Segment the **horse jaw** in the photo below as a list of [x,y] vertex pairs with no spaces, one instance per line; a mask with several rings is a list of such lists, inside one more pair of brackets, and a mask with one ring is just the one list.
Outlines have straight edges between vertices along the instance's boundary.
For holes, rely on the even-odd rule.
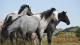
[[67,22],[69,23],[65,23],[68,25],[70,25],[70,22]]

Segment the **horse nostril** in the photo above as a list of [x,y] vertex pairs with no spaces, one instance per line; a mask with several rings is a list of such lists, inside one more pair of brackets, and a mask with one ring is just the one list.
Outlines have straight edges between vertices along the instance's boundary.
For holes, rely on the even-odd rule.
[[70,25],[70,22],[68,22],[67,25]]

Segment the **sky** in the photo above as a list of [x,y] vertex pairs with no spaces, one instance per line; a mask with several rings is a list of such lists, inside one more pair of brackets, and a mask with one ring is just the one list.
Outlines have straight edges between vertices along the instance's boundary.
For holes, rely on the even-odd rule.
[[76,26],[80,26],[80,0],[1,0],[0,3],[0,21],[4,20],[7,14],[11,13],[12,12],[17,12],[20,8],[21,5],[26,4],[30,5],[31,9],[33,13],[39,13],[43,11],[47,10],[53,7],[54,9],[55,7],[58,11],[62,12],[60,11],[66,11],[67,13],[68,18],[69,17],[71,23],[69,24],[71,25],[66,25],[66,24],[62,22],[61,21],[57,27],[58,28],[64,28],[62,29],[69,27]]

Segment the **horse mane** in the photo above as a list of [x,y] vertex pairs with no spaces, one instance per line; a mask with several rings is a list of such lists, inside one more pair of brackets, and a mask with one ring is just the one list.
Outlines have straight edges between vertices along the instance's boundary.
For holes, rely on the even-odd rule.
[[67,13],[64,11],[63,11],[59,13],[58,16],[59,17]]
[[51,16],[51,13],[52,15],[53,11],[57,10],[55,8],[52,8],[48,10],[41,13],[41,18],[45,17],[45,19],[46,19]]
[[[20,15],[19,17],[18,17],[12,21],[13,20],[9,20],[8,27],[10,25],[21,17]],[[13,17],[9,18],[9,19],[13,19],[11,18]]]
[[6,21],[6,17],[5,20],[4,25],[8,26],[12,21],[12,16],[10,16]]
[[19,15],[26,7],[29,8],[30,8],[29,5],[24,4],[24,5],[21,6],[19,11],[18,12]]

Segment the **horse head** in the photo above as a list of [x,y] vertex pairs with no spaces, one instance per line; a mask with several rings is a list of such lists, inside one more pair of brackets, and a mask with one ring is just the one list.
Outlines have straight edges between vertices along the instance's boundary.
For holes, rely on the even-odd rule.
[[58,14],[58,16],[59,21],[65,22],[68,26],[70,23],[70,21],[65,11],[64,11]]
[[24,5],[21,6],[19,11],[18,14],[26,15],[30,15],[28,16],[32,15],[32,13],[29,5],[24,4]]

